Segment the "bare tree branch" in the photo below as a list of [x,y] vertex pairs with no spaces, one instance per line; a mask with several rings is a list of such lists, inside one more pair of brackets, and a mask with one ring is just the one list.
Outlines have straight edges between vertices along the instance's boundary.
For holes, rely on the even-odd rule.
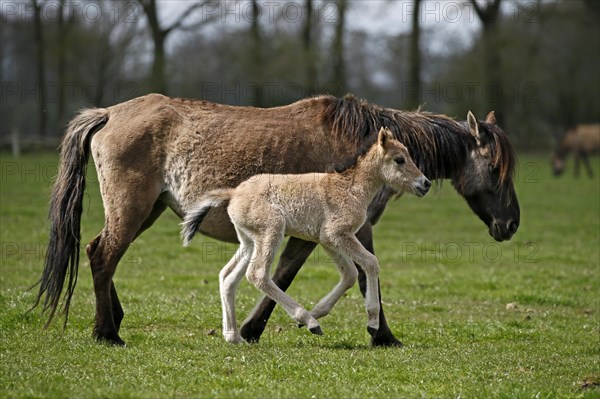
[[185,20],[197,9],[204,6],[208,1],[203,2],[197,2],[192,4],[184,11],[180,15],[170,27],[163,30],[167,34],[172,31],[180,28]]

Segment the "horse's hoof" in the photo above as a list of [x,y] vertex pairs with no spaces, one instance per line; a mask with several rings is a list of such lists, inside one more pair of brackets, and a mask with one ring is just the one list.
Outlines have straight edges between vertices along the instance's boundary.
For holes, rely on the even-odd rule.
[[119,337],[114,338],[104,337],[98,336],[96,339],[97,342],[106,344],[111,346],[115,346],[126,347],[126,343]]
[[262,334],[264,330],[264,325],[260,326],[257,326],[251,323],[242,325],[240,332],[241,335],[244,340],[249,343],[258,343]]
[[318,325],[314,327],[309,329],[309,330],[312,334],[319,335],[323,335],[323,332],[320,326]]
[[400,348],[405,345],[400,341],[390,334],[391,335],[382,335],[376,336],[371,338],[371,346],[376,347],[395,347]]
[[373,327],[368,326],[367,329],[368,333],[370,334],[372,338],[375,338],[377,335],[378,329]]

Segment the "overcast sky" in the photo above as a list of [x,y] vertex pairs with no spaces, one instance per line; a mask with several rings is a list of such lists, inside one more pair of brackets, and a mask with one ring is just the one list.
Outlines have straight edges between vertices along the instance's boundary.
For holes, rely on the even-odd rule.
[[[481,24],[467,0],[425,0],[421,7],[420,18],[423,29],[430,31],[429,40],[430,51],[443,51],[448,43],[468,45],[472,37],[476,34]],[[352,30],[362,30],[373,34],[398,35],[411,29],[413,6],[413,0],[352,0],[347,15],[347,29]],[[208,6],[196,11],[190,21],[217,16],[220,21],[232,27],[234,23],[247,24],[251,15],[251,3],[246,0],[231,2],[220,2],[215,6]],[[291,24],[302,24],[304,0],[260,0],[261,15],[260,19],[261,25],[267,28],[277,17]],[[163,26],[167,26],[189,6],[189,2],[182,0],[159,0]],[[323,24],[334,24],[337,17],[335,2],[323,0],[313,2],[315,18]],[[503,9],[505,13],[517,12],[515,2],[506,2]]]

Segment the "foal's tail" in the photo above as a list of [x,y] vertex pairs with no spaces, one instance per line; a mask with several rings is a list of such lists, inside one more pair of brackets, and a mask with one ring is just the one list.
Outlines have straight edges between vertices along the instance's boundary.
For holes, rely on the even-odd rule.
[[209,192],[202,197],[199,202],[191,211],[186,214],[182,223],[182,227],[181,236],[184,241],[184,246],[189,246],[193,237],[198,230],[200,225],[205,217],[212,208],[219,206],[230,200],[234,189],[220,189],[218,190],[214,190]]
[[50,310],[46,327],[50,324],[59,306],[66,277],[68,276],[66,291],[61,306],[65,316],[64,325],[67,321],[70,303],[76,285],[80,250],[80,223],[85,182],[86,172],[89,156],[91,139],[94,133],[101,129],[108,122],[108,109],[88,109],[83,111],[70,122],[61,144],[60,162],[57,177],[53,187],[49,211],[50,227],[49,241],[43,273],[39,281],[39,290],[33,309],[43,302],[43,312]]

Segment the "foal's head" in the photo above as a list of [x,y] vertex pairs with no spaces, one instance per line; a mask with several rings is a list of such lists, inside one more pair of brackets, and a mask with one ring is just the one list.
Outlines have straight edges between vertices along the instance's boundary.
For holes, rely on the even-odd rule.
[[425,195],[431,186],[431,183],[415,165],[407,149],[404,145],[394,138],[392,132],[387,128],[381,128],[378,134],[377,147],[377,151],[378,157],[381,163],[381,178],[386,185],[399,192],[407,192],[412,193],[420,197]]
[[458,176],[454,177],[452,182],[458,191],[467,201],[470,207],[488,227],[490,235],[497,241],[509,240],[517,230],[520,222],[520,210],[513,182],[513,174],[516,162],[514,152],[504,132],[497,126],[494,113],[490,112],[485,121],[480,123],[470,111],[467,118],[467,126],[476,143],[474,148],[469,152],[463,171]]

